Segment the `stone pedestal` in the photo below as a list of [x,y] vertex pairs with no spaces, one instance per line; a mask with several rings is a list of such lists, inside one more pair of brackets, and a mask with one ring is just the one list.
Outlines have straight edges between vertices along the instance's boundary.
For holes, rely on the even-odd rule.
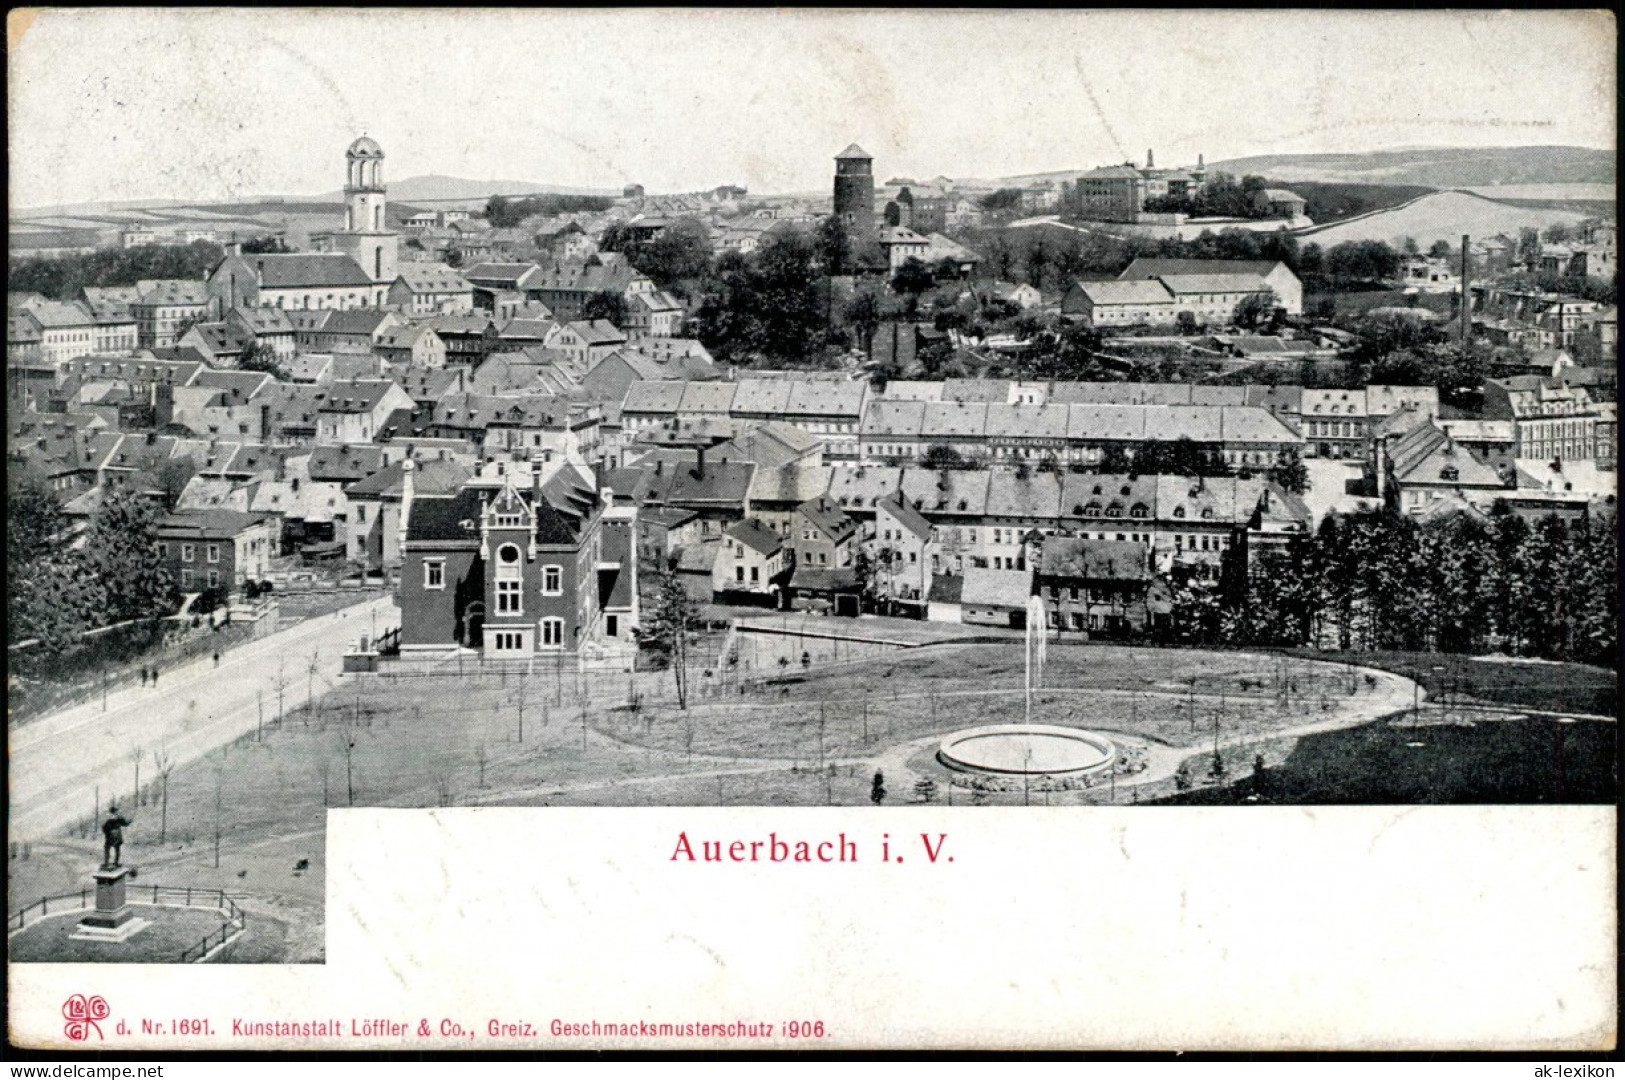
[[82,918],[72,937],[108,941],[124,941],[148,926],[148,921],[137,917],[126,901],[126,882],[131,873],[132,867],[100,867],[92,873],[96,883],[96,911]]

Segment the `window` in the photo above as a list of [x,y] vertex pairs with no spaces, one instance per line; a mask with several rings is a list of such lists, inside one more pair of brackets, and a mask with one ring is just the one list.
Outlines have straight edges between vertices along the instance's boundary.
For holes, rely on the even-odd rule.
[[184,562],[191,562],[194,560],[195,546],[191,544],[182,544],[181,549],[181,560]]
[[543,575],[543,595],[559,595],[562,591],[562,568],[554,564],[544,568]]
[[220,560],[220,548],[218,544],[208,544],[206,547],[206,558],[209,563],[218,563]]
[[759,568],[753,565],[750,569],[750,580],[753,584],[759,581]]
[[618,615],[611,614],[606,616],[606,635],[610,637],[618,637]]
[[356,519],[358,523],[366,521],[366,504],[356,503]]
[[220,580],[218,571],[212,569],[207,572],[207,583],[210,588],[218,587]]
[[562,642],[562,634],[563,620],[558,618],[548,618],[541,621],[542,635],[542,642],[543,646],[559,647]]
[[424,562],[424,588],[429,589],[444,589],[444,560],[432,560]]
[[181,587],[184,589],[191,588],[193,573],[190,569],[183,569],[181,572]]
[[158,545],[158,552],[161,558],[167,559],[169,555],[169,545],[161,541]]
[[735,566],[736,578],[736,582],[743,582],[744,580],[745,568],[742,566]]

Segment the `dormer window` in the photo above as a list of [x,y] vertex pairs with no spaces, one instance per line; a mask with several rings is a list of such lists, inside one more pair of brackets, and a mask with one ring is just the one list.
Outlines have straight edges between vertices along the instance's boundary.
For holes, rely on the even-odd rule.
[[1182,506],[1176,506],[1173,511],[1173,516],[1176,518],[1182,518],[1186,517],[1186,509]]
[[1202,519],[1209,520],[1213,518],[1213,512],[1212,508],[1203,508],[1201,515]]

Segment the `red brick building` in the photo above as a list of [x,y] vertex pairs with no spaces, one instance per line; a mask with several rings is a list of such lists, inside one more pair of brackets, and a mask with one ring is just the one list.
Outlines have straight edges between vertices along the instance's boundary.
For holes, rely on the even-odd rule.
[[591,474],[573,465],[537,463],[530,468],[510,468],[503,477],[481,477],[452,493],[416,496],[408,479],[402,507],[401,644],[403,651],[473,648],[488,657],[526,657],[541,654],[630,654],[638,616],[635,549],[636,507],[606,507]]

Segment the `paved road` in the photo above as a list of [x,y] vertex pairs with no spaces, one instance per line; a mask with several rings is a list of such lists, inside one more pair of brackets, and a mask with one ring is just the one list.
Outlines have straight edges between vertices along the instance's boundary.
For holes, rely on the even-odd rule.
[[91,814],[99,789],[104,808],[110,795],[128,801],[135,782],[135,757],[139,752],[142,784],[154,778],[153,751],[161,750],[179,767],[255,728],[263,708],[267,720],[276,716],[279,676],[283,683],[283,705],[289,710],[321,696],[336,683],[343,656],[364,634],[381,633],[398,625],[399,611],[387,595],[298,624],[224,654],[217,670],[208,656],[163,673],[158,688],[132,687],[109,693],[105,712],[100,699],[12,727],[9,732],[10,810],[8,831],[10,840],[39,839]]

